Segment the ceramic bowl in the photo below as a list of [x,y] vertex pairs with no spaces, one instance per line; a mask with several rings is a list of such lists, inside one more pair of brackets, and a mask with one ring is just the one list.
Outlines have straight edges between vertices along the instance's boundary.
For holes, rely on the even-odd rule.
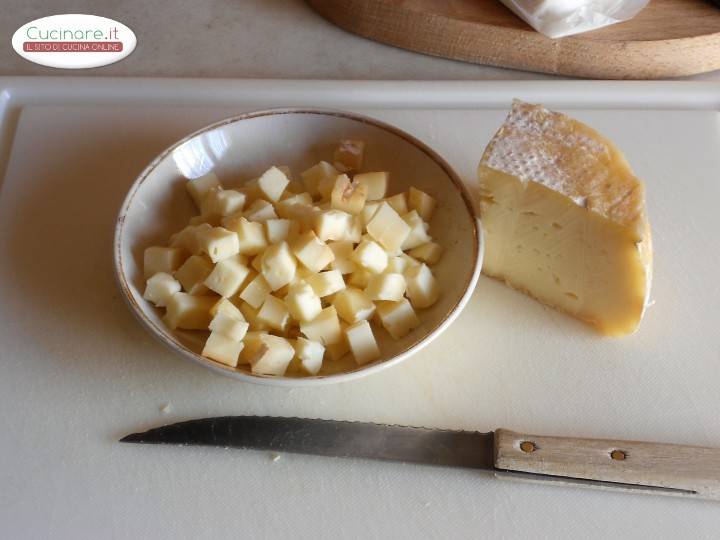
[[[155,158],[133,183],[119,213],[115,232],[114,261],[117,280],[130,309],[147,330],[179,355],[219,373],[242,380],[273,385],[312,385],[350,380],[375,373],[406,360],[440,335],[464,308],[475,286],[481,269],[483,249],[481,227],[473,212],[470,196],[455,172],[437,153],[412,136],[388,124],[350,112],[310,109],[282,109],[245,113],[205,127],[174,144]],[[412,185],[432,195],[438,202],[429,233],[445,248],[442,260],[432,268],[443,290],[439,300],[433,307],[418,312],[422,325],[401,340],[395,342],[383,328],[374,331],[383,357],[370,364],[358,367],[350,354],[338,361],[326,361],[319,375],[312,377],[291,374],[281,377],[253,375],[247,366],[229,367],[200,356],[206,333],[196,331],[171,331],[162,321],[163,311],[143,299],[144,282],[142,268],[143,250],[150,245],[167,245],[170,235],[185,226],[191,216],[197,213],[185,189],[186,181],[213,171],[227,188],[238,187],[246,180],[256,177],[272,164],[289,165],[294,177],[320,160],[332,160],[333,149],[341,138],[361,139],[366,143],[364,171],[385,170],[390,172],[389,194],[405,191]]]

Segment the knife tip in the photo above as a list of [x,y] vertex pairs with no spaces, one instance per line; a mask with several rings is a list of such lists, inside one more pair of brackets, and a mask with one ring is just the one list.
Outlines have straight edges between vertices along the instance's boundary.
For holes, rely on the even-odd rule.
[[126,443],[138,443],[142,442],[142,434],[140,433],[133,433],[128,435],[127,435],[119,440],[119,442]]

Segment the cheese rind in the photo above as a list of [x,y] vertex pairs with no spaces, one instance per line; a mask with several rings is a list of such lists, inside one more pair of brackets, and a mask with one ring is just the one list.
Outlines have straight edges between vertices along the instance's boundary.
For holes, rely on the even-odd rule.
[[645,209],[644,187],[632,172],[626,160],[612,142],[582,123],[544,108],[516,101],[506,121],[485,150],[478,170],[479,208],[485,234],[483,273],[503,280],[509,285],[593,325],[603,334],[617,336],[631,333],[637,329],[648,299],[652,268],[651,235]]

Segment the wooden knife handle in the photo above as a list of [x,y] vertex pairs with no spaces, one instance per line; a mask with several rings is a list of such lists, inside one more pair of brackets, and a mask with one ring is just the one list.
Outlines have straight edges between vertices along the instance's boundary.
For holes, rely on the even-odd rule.
[[581,483],[585,480],[606,482],[596,487],[624,487],[634,490],[691,496],[720,500],[720,449],[655,443],[541,436],[525,434],[500,429],[495,431],[495,468],[506,471],[532,473],[524,478],[533,481],[553,481],[563,483]]

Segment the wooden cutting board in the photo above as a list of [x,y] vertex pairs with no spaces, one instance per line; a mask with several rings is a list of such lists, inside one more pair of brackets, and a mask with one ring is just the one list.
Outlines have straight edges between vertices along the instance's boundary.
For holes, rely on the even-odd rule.
[[652,0],[649,6],[632,20],[591,32],[554,40],[537,33],[497,0],[306,0],[317,12],[340,27],[370,39],[418,52],[476,63],[579,77],[605,79],[653,79],[691,75],[720,69],[720,9],[710,0]]

